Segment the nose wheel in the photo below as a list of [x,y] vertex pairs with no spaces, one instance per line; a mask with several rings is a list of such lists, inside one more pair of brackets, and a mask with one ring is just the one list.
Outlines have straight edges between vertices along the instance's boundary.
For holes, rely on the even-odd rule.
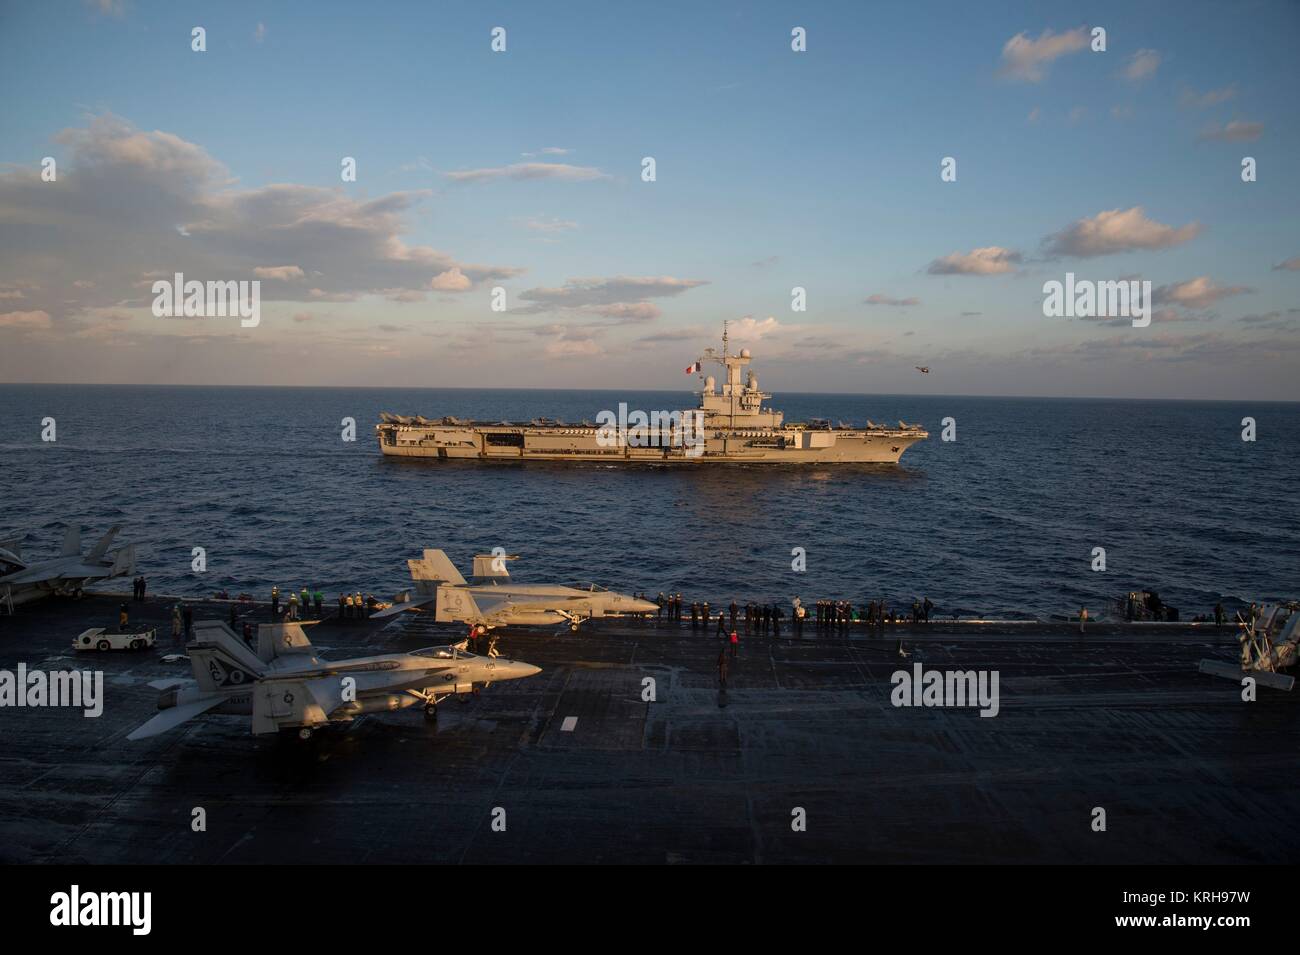
[[426,719],[432,722],[437,722],[438,716],[438,709],[437,704],[431,703],[426,703],[423,708],[424,715]]

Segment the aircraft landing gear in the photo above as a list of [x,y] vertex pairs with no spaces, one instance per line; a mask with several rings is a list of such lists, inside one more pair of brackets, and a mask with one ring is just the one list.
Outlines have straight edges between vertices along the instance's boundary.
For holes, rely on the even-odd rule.
[[426,703],[423,708],[424,715],[430,722],[437,722],[438,716],[438,709],[436,703]]
[[313,734],[313,729],[310,727],[303,727],[298,730],[297,736],[300,740],[305,741],[310,740]]
[[577,632],[579,629],[579,624],[575,622],[569,625],[570,632]]

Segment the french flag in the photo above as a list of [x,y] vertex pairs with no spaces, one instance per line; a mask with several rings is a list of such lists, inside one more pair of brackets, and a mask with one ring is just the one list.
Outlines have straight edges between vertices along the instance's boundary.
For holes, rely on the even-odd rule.
[[698,374],[701,370],[701,361],[696,361],[693,365],[689,366],[685,370],[685,374]]

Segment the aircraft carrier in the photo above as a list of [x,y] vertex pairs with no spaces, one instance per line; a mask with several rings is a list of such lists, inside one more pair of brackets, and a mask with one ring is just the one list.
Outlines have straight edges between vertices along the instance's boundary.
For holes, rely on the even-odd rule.
[[[786,463],[865,463],[896,464],[907,447],[929,436],[921,426],[900,421],[895,428],[868,421],[862,428],[818,419],[804,423],[785,423],[783,413],[762,404],[773,396],[760,390],[757,377],[750,371],[740,380],[752,360],[748,348],[730,355],[726,330],[721,352],[709,347],[691,369],[704,379],[697,408],[674,411],[606,410],[596,416],[604,420],[569,424],[540,417],[527,423],[462,421],[450,416],[436,420],[383,413],[376,430],[382,454],[399,457],[516,461],[531,460],[643,464]],[[719,364],[726,374],[722,385],[701,370],[706,363]]]
[[[302,741],[250,735],[247,718],[212,716],[133,744],[125,735],[156,712],[150,681],[189,674],[186,661],[169,662],[168,599],[131,603],[132,623],[159,624],[159,646],[150,651],[73,654],[69,640],[86,627],[113,625],[121,597],[46,600],[0,619],[0,668],[102,669],[107,703],[99,719],[56,708],[0,708],[0,856],[7,862],[92,863],[825,863],[1293,863],[1300,858],[1300,833],[1285,814],[1300,767],[1295,740],[1300,694],[1261,691],[1256,702],[1242,702],[1240,686],[1196,672],[1201,657],[1237,658],[1233,628],[1183,624],[1094,624],[1081,636],[1075,624],[933,624],[889,627],[882,638],[860,630],[743,637],[725,691],[718,688],[714,632],[675,623],[602,620],[573,633],[545,628],[501,631],[502,651],[543,667],[537,676],[493,686],[464,705],[450,701],[436,723],[411,710],[373,714]],[[998,670],[1001,706],[995,719],[969,709],[891,706],[891,673],[920,661],[927,667]],[[443,643],[459,634],[421,614],[378,621],[326,621],[311,629],[314,644],[338,653],[389,652]],[[198,602],[195,619],[227,619],[228,603]],[[251,620],[270,620],[268,605],[244,606]],[[1106,831],[1093,829],[1098,807],[1106,810]],[[206,812],[203,832],[191,825],[197,808]]]

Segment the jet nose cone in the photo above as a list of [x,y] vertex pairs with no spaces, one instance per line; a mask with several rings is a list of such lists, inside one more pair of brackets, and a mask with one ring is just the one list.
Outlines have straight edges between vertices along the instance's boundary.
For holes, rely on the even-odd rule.
[[655,612],[659,609],[657,604],[643,600],[635,600],[633,603],[633,610],[636,612]]
[[[519,661],[509,661],[505,667],[505,674],[506,678],[511,679],[526,678],[542,672],[540,667]],[[498,663],[498,672],[500,672],[501,666],[500,660]]]

